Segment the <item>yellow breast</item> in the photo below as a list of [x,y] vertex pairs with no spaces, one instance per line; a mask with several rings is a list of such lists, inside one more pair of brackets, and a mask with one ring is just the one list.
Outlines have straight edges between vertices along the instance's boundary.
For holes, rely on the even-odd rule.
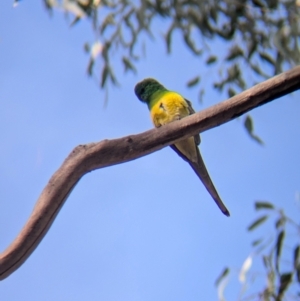
[[[185,100],[179,93],[168,91],[161,95],[160,95],[159,99],[155,100],[155,104],[151,107],[151,117],[153,122],[156,127],[159,127],[166,124],[176,120],[179,120],[189,115],[188,103]],[[185,155],[188,159],[194,162],[198,162],[198,149],[196,145],[194,137],[189,138],[185,139],[178,142],[175,145],[181,153]]]
[[159,100],[155,103],[151,109],[151,117],[153,122],[156,127],[169,123],[173,121],[178,120],[189,115],[188,105],[184,98],[180,94],[173,92],[169,91],[160,96]]

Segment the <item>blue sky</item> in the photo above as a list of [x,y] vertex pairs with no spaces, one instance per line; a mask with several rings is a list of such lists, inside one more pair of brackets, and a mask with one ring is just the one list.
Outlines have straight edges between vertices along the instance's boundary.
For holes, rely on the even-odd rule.
[[[299,91],[250,112],[254,118],[256,131],[266,144],[263,148],[249,139],[242,125],[242,119],[233,121],[202,134],[201,151],[214,183],[231,213],[230,219],[223,216],[189,166],[168,148],[131,162],[91,172],[82,179],[71,194],[45,238],[26,262],[9,277],[0,283],[1,300],[54,300],[146,300],[217,300],[217,292],[213,283],[225,265],[234,268],[225,295],[232,300],[237,299],[240,288],[237,278],[238,270],[251,251],[250,242],[258,236],[246,233],[247,226],[257,217],[253,208],[253,201],[259,199],[268,200],[283,208],[295,219],[300,214],[295,196],[300,188]],[[51,176],[75,146],[142,132],[152,127],[147,107],[137,100],[133,91],[135,83],[145,77],[155,77],[171,89],[179,91],[194,102],[196,112],[226,98],[207,89],[205,104],[197,102],[197,89],[187,89],[185,84],[188,78],[198,74],[200,63],[191,55],[186,53],[181,41],[175,41],[174,53],[169,57],[160,38],[148,43],[147,57],[138,64],[138,75],[124,75],[121,68],[116,69],[122,87],[109,89],[109,104],[104,108],[104,92],[85,74],[88,58],[83,49],[83,43],[94,39],[87,22],[82,22],[70,30],[62,14],[56,13],[50,19],[41,3],[22,2],[14,10],[10,1],[0,3],[0,130],[1,145],[0,152],[0,251],[4,250],[17,235],[28,218],[39,195]],[[205,71],[203,77],[211,76],[210,71]]]

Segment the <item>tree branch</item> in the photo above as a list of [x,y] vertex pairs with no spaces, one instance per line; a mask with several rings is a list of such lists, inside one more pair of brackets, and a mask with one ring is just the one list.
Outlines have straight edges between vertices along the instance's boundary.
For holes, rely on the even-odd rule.
[[157,129],[153,129],[143,133],[112,140],[104,140],[100,142],[77,146],[71,153],[51,178],[39,198],[27,222],[19,234],[9,247],[0,255],[0,279],[5,279],[25,262],[46,234],[65,201],[82,176],[93,170],[130,161],[149,154],[182,139],[210,129],[229,121],[245,113],[254,108],[267,103],[277,98],[292,92],[300,88],[300,66],[274,77],[243,92],[230,99],[190,116]]

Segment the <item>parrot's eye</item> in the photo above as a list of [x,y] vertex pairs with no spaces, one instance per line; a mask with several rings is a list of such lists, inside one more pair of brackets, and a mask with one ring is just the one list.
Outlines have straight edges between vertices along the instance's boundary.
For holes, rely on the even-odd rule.
[[142,94],[144,94],[145,90],[145,88],[142,88],[140,92]]

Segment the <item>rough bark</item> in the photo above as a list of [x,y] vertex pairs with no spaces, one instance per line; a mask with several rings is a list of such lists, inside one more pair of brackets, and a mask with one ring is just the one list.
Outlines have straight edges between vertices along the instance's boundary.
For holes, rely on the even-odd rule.
[[77,146],[71,153],[51,178],[41,194],[27,222],[19,234],[11,244],[0,256],[0,280],[4,279],[20,267],[31,254],[46,234],[62,206],[82,176],[89,172],[101,168],[130,161],[149,154],[173,143],[178,140],[194,135],[225,123],[257,107],[296,90],[300,88],[300,66],[274,77],[249,89],[234,97],[200,112],[157,129],[153,129],[139,134],[111,140],[104,140],[100,142]]

